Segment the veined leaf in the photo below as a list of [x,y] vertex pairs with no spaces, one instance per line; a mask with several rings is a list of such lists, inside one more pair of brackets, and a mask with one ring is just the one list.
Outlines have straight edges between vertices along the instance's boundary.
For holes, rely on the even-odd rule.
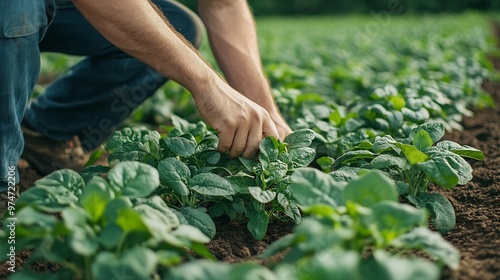
[[167,137],[162,139],[162,142],[173,154],[184,157],[188,157],[194,154],[196,143],[195,141],[191,140],[181,137]]
[[460,254],[456,248],[442,237],[442,236],[426,227],[418,227],[413,230],[399,237],[392,241],[392,245],[398,248],[402,248],[407,250],[414,249],[419,249],[425,252],[433,259],[446,264],[452,269],[457,269],[460,261]]
[[441,139],[444,135],[445,131],[444,126],[442,123],[438,122],[429,122],[431,123],[426,123],[419,126],[411,130],[409,137],[412,139],[419,130],[424,130],[429,134],[432,139],[434,143]]
[[268,163],[274,161],[278,158],[279,151],[278,148],[278,143],[277,141],[274,137],[270,136],[265,138],[260,142],[259,147],[260,151],[259,154],[259,159],[261,162],[263,161]]
[[323,173],[317,169],[309,168],[299,168],[294,171],[291,176],[291,181],[289,188],[292,193],[294,198],[298,201],[300,205],[307,207],[316,204],[321,203],[336,207],[337,206],[341,205],[341,194],[345,184],[337,182],[329,175]]
[[253,237],[257,240],[262,240],[265,236],[267,232],[267,229],[269,221],[269,215],[263,210],[250,210],[248,209],[246,213],[246,214],[249,219],[247,226],[248,230],[252,233]]
[[417,148],[417,149],[421,151],[427,148],[432,146],[434,142],[433,141],[430,135],[424,130],[418,130],[420,131],[416,132],[413,138],[413,146]]
[[484,155],[482,151],[466,145],[461,145],[454,142],[447,140],[443,140],[445,141],[438,142],[436,146],[442,149],[444,149],[463,157],[466,157],[478,160],[484,160]]
[[116,193],[132,198],[145,197],[152,193],[159,185],[160,182],[158,170],[149,165],[138,162],[120,162],[108,172],[108,179],[111,186]]
[[411,165],[425,162],[429,160],[429,158],[426,154],[419,150],[415,147],[411,145],[399,143],[394,144],[401,149],[406,157],[408,161]]
[[199,229],[204,234],[212,240],[215,236],[216,232],[216,228],[214,223],[212,219],[203,209],[187,207],[181,208],[181,213],[189,224]]
[[421,208],[425,208],[429,210],[431,217],[432,223],[437,230],[442,234],[447,233],[455,227],[456,223],[455,213],[452,205],[446,198],[439,194],[435,193],[419,193],[416,197],[412,196],[408,196],[408,199],[418,207]]
[[277,195],[276,192],[275,192],[271,190],[263,190],[259,187],[258,186],[248,187],[249,192],[253,198],[260,202],[261,203],[268,203],[275,199],[276,195]]
[[211,173],[201,173],[192,177],[189,183],[189,188],[197,192],[204,195],[215,196],[225,196],[232,195],[236,194],[230,183],[222,177],[218,175]]
[[286,137],[285,136],[284,143],[288,143],[288,150],[305,147],[309,147],[314,139],[315,137],[315,133],[313,130],[307,129],[300,129],[293,132]]
[[417,163],[420,169],[429,177],[431,181],[443,187],[451,189],[456,186],[459,182],[459,177],[456,171],[448,162],[445,157],[437,156],[430,160],[423,162],[419,162]]
[[350,201],[366,207],[370,207],[373,205],[382,201],[398,201],[398,195],[396,186],[394,182],[386,176],[379,172],[371,171],[350,182],[345,188],[343,192],[343,198],[345,202]]
[[175,193],[180,195],[185,196],[189,195],[189,190],[187,186],[188,182],[191,177],[191,173],[188,167],[182,162],[175,158],[166,158],[159,162],[158,167],[159,174],[161,183],[172,189]]

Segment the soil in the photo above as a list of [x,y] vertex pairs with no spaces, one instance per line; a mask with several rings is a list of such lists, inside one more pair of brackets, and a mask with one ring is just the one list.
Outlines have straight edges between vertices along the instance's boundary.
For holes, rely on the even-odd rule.
[[[482,150],[486,157],[484,161],[469,161],[473,168],[473,180],[464,186],[458,186],[451,190],[433,187],[429,190],[441,193],[449,199],[453,205],[456,213],[457,227],[445,236],[462,254],[461,266],[456,270],[445,269],[442,276],[442,280],[487,280],[500,279],[500,82],[486,81],[483,88],[490,93],[496,104],[495,108],[474,109],[474,116],[463,120],[464,131],[454,131],[445,135],[445,139],[451,140],[464,145],[468,145]],[[279,222],[270,224],[267,236],[261,241],[254,240],[244,224],[222,220],[217,220],[217,234],[214,240],[207,245],[218,259],[227,262],[238,262],[250,260],[257,260],[256,256],[275,240],[292,231],[294,225]],[[21,160],[18,167],[20,172],[21,181],[18,187],[19,193],[25,190],[41,177],[26,161]],[[51,264],[35,263],[31,268],[37,271],[55,271],[58,267]],[[30,254],[27,250],[18,253],[16,257],[16,266],[18,270]],[[7,274],[7,263],[0,263],[0,279],[4,279]],[[500,70],[500,58],[491,58],[495,67]],[[0,213],[5,207],[5,197],[0,202]],[[496,26],[496,31],[500,39],[500,26]]]

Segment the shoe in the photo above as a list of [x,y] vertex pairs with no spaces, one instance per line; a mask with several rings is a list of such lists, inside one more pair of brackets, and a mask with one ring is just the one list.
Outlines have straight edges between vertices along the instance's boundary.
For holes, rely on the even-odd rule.
[[38,171],[43,176],[47,175],[57,170],[66,168],[74,170],[78,172],[82,170],[89,159],[91,153],[84,151],[77,135],[65,142],[60,142],[52,140],[29,128],[25,125],[20,125],[24,136],[25,144],[24,150],[21,157],[28,161],[32,167]]

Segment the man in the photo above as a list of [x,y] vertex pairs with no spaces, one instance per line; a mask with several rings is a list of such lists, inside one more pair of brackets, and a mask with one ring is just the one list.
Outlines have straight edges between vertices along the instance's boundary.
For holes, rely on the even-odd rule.
[[[227,82],[222,79],[199,55],[194,46],[199,47],[202,29],[198,16],[174,0],[72,0],[0,0],[0,146],[0,190],[6,190],[11,168],[16,165],[23,149],[23,133],[26,140],[24,155],[41,173],[48,173],[58,168],[67,167],[79,170],[88,158],[88,152],[100,145],[120,122],[124,120],[138,104],[151,95],[169,78],[179,83],[189,90],[203,119],[218,132],[219,142],[218,149],[232,157],[240,156],[249,157],[254,156],[263,137],[271,135],[282,139],[291,131],[279,112],[272,97],[268,83],[263,73],[258,50],[254,22],[245,0],[199,0],[198,6],[199,14],[206,27],[212,50]],[[87,56],[81,62],[47,88],[46,92],[27,107],[28,100],[39,73],[40,50]]]

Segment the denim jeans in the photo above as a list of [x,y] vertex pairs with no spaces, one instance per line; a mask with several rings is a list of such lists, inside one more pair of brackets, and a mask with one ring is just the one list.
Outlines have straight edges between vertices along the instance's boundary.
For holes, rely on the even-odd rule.
[[[23,117],[37,131],[49,138],[58,141],[67,141],[77,134],[85,150],[90,151],[104,142],[117,126],[142,102],[153,94],[167,79],[143,63],[121,51],[109,42],[93,28],[78,10],[68,0],[0,0],[0,171],[0,191],[7,190],[8,171],[12,166],[16,166],[23,149],[24,143],[20,127]],[[69,72],[48,86],[45,93],[27,105],[40,71],[40,53],[45,51],[84,56],[83,60],[71,68]],[[203,30],[201,22],[195,14],[174,0],[152,0],[162,10],[174,28],[195,46],[200,47]],[[16,174],[17,182],[20,177]]]

